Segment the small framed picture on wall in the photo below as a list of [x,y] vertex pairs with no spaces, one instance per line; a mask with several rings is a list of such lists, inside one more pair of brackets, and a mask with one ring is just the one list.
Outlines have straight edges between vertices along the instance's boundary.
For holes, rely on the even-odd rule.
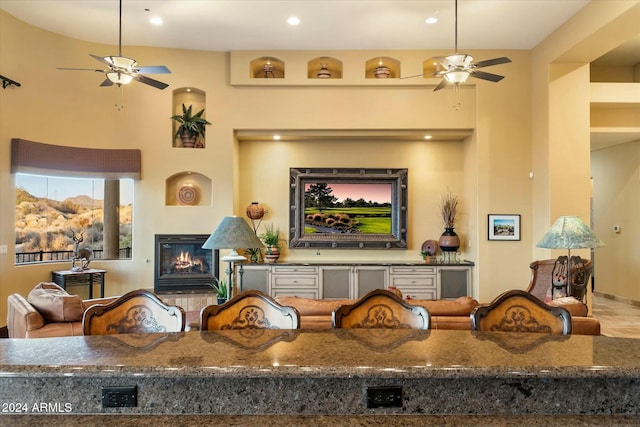
[[507,241],[518,241],[521,239],[520,234],[520,215],[516,214],[511,215],[493,214],[488,214],[488,240]]

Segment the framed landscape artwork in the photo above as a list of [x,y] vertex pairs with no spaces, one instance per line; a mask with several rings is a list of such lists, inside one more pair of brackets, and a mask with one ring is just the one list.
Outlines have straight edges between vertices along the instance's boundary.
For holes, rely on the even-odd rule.
[[407,169],[310,168],[290,168],[290,215],[289,248],[351,248],[374,249],[407,249],[407,191],[408,173]]
[[520,215],[515,214],[513,215],[506,215],[488,214],[488,239],[491,240],[516,241],[520,241]]

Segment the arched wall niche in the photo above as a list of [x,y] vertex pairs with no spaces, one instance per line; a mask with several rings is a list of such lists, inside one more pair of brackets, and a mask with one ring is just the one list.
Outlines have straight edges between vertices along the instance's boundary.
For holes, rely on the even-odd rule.
[[400,74],[400,61],[394,58],[388,57],[375,57],[366,61],[365,68],[365,76],[367,79],[374,78],[399,78]]
[[341,79],[343,71],[343,63],[339,59],[332,57],[324,56],[311,59],[307,64],[307,77],[311,79]]
[[174,174],[166,179],[165,188],[165,206],[212,206],[212,183],[211,179],[204,175],[197,172],[189,171]]
[[275,57],[261,57],[255,59],[250,62],[250,78],[262,78],[266,79],[273,78],[285,78],[285,62]]
[[[194,87],[183,87],[174,90],[172,98],[172,115],[183,115],[182,107],[183,103],[187,108],[192,105],[192,114],[195,114],[206,108],[206,94],[204,91]],[[184,148],[180,137],[176,137],[176,132],[179,125],[178,121],[172,120],[172,147]],[[206,140],[200,136],[196,143],[196,148],[204,148],[206,145]],[[206,119],[206,110],[202,117]]]

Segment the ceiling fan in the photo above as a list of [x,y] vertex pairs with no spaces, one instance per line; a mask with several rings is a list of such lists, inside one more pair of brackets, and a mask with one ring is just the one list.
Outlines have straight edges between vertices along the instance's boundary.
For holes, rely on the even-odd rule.
[[149,85],[162,90],[170,85],[159,81],[146,76],[145,74],[166,74],[171,73],[167,67],[163,66],[147,66],[145,67],[137,66],[137,60],[122,56],[122,0],[119,0],[119,50],[117,56],[107,56],[103,57],[92,54],[89,55],[107,66],[107,70],[99,69],[75,68],[57,68],[61,70],[81,70],[98,72],[106,74],[106,79],[99,85],[102,87],[107,87],[115,84],[119,86],[130,83],[133,80]]
[[474,63],[472,56],[458,52],[458,0],[455,0],[455,53],[444,57],[432,57],[434,70],[423,74],[403,78],[423,77],[427,76],[442,77],[442,81],[435,87],[434,92],[442,89],[449,84],[458,85],[465,82],[468,77],[472,77],[493,82],[497,82],[503,79],[505,76],[479,71],[477,69],[485,67],[512,62],[508,57],[502,57],[485,60]]

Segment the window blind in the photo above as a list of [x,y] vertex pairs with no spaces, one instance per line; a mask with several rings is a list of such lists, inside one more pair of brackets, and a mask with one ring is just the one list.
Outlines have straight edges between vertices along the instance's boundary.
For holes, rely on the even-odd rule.
[[114,179],[141,179],[141,151],[137,149],[104,149],[62,146],[47,144],[15,138],[11,140],[11,173],[28,173],[55,176]]

